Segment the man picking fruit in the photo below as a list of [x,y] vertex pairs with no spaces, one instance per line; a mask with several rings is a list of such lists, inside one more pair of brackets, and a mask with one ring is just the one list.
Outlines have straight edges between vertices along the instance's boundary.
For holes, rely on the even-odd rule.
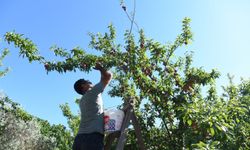
[[104,117],[103,104],[102,97],[101,95],[106,86],[108,85],[112,78],[112,73],[103,68],[101,64],[97,62],[94,68],[95,70],[99,70],[101,74],[101,78],[100,82],[95,85],[92,84],[89,80],[81,79],[77,80],[74,85],[74,89],[78,94],[82,95],[82,97],[79,103],[81,114],[81,119],[78,133],[76,137],[75,138],[73,146],[73,150],[103,150],[104,146]]

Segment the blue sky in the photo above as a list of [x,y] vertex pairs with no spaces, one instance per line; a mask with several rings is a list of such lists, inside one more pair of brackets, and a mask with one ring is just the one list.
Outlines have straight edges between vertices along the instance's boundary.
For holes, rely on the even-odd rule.
[[[227,84],[226,74],[229,73],[235,76],[235,81],[239,82],[240,77],[249,78],[250,72],[249,62],[250,50],[249,46],[250,36],[250,0],[209,0],[205,1],[191,0],[176,0],[174,1],[166,0],[148,1],[136,1],[136,21],[140,28],[143,28],[147,37],[152,38],[164,44],[173,41],[177,34],[181,33],[181,22],[184,17],[189,17],[192,19],[191,26],[194,36],[194,42],[185,49],[194,51],[194,66],[198,67],[203,66],[205,70],[209,71],[213,68],[218,69],[222,74],[220,78],[217,82],[218,86]],[[57,0],[24,0],[20,1],[16,0],[2,0],[0,3],[0,35],[2,39],[5,32],[14,30],[18,33],[21,33],[32,40],[38,46],[40,53],[49,59],[53,60],[53,54],[49,49],[51,46],[56,45],[69,49],[78,46],[82,47],[89,53],[95,53],[94,50],[89,49],[88,44],[90,39],[87,34],[89,32],[98,33],[96,32],[104,33],[111,22],[117,30],[117,42],[123,43],[123,35],[125,30],[130,28],[130,23],[120,6],[120,0],[88,0],[84,1],[80,0],[69,1]],[[59,107],[60,104],[69,103],[73,112],[78,112],[78,106],[74,104],[74,100],[80,97],[73,91],[73,84],[77,79],[82,77],[87,78],[96,83],[98,82],[100,77],[99,72],[94,71],[89,74],[77,72],[62,74],[55,72],[51,72],[47,75],[43,66],[37,63],[28,63],[27,59],[20,58],[18,55],[18,49],[8,45],[1,39],[0,45],[1,50],[6,47],[10,49],[10,53],[3,62],[5,67],[10,67],[11,71],[4,77],[0,79],[0,91],[4,92],[15,101],[21,104],[25,110],[34,115],[56,124],[61,123],[66,125],[66,120],[63,116]],[[104,94],[104,102],[105,108],[116,106],[122,102],[116,98],[111,98],[106,94],[107,90]],[[133,1],[125,1],[128,12],[133,12]],[[180,49],[181,53],[184,49]]]

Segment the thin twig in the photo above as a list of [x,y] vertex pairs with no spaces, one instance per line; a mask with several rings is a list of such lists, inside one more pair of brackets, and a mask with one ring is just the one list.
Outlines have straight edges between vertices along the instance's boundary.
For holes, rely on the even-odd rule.
[[130,26],[129,36],[131,34],[134,22],[135,16],[136,2],[136,0],[134,0],[134,8],[132,16],[131,27]]
[[[123,6],[123,9],[131,23],[131,25],[129,35],[131,34],[134,23],[136,26],[139,33],[139,29],[140,30],[138,25],[135,21],[136,6],[136,0],[134,0],[134,8],[132,18],[130,16],[126,10],[126,8],[127,7]],[[123,3],[122,5],[124,5]]]

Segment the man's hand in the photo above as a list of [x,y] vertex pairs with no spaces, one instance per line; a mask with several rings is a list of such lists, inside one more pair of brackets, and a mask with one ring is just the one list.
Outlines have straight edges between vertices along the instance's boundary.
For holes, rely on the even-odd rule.
[[99,63],[98,61],[93,69],[98,70],[101,72],[101,81],[104,85],[105,88],[107,84],[108,84],[112,78],[112,73],[103,68],[103,67],[100,62]]
[[101,64],[102,63],[97,62],[94,68],[93,69],[97,70],[101,70],[99,71],[103,70],[103,68]]

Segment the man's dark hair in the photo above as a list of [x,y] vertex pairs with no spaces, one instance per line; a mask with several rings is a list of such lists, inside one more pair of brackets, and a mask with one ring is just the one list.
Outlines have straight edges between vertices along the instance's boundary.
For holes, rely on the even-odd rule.
[[81,90],[81,85],[84,84],[92,84],[89,80],[81,79],[80,79],[76,81],[74,85],[74,88],[77,93],[81,95],[84,95],[85,93],[85,92]]

